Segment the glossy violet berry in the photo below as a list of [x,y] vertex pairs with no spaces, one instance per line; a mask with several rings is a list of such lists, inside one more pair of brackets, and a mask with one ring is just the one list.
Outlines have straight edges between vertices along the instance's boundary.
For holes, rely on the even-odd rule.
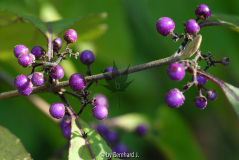
[[97,128],[97,132],[100,134],[106,134],[108,131],[107,127],[103,124],[98,124],[96,130]]
[[36,56],[34,57],[37,59],[41,59],[42,58],[42,54],[43,55],[47,52],[44,50],[45,49],[40,46],[36,46],[32,48],[31,53]]
[[111,143],[114,143],[118,141],[119,137],[117,133],[118,132],[112,131],[108,131],[106,134],[106,140]]
[[217,98],[217,94],[216,90],[208,90],[206,93],[206,95],[207,99],[211,100],[215,100]]
[[26,90],[21,90],[23,91],[18,90],[19,93],[24,96],[30,95],[33,90],[33,85],[31,82],[30,85]]
[[97,99],[96,100],[94,103],[95,106],[100,105],[102,105],[108,107],[108,103],[109,105],[107,98],[102,94],[97,94],[93,96]]
[[65,126],[62,130],[63,137],[69,140],[71,139],[71,124],[69,124]]
[[21,66],[26,67],[31,66],[32,62],[32,58],[27,54],[21,54],[20,56],[19,54],[18,61],[18,62]]
[[86,65],[89,65],[93,63],[95,58],[93,53],[89,50],[85,50],[81,53],[80,58],[81,62]]
[[71,29],[69,29],[69,31],[68,29],[64,35],[64,40],[68,43],[74,43],[77,39],[77,34],[75,30]]
[[207,99],[203,96],[199,97],[201,96],[199,96],[195,98],[194,101],[196,107],[200,109],[204,109],[206,107],[207,103]]
[[203,4],[200,5],[196,8],[195,13],[199,20],[200,19],[208,19],[211,15],[211,11],[207,5]]
[[63,104],[61,103],[55,103],[51,105],[49,109],[49,111],[52,117],[56,118],[57,119],[62,118],[64,116],[65,112],[65,108]]
[[22,74],[18,76],[17,76],[15,80],[14,81],[14,85],[19,91],[26,90],[28,87],[29,89],[30,83],[30,81],[28,77]]
[[188,21],[185,26],[186,26],[186,29],[188,33],[194,35],[196,38],[198,31],[199,33],[200,27],[196,21],[192,19]]
[[[206,84],[207,80],[207,79],[199,75],[197,75],[197,82],[200,84],[204,84],[202,85]],[[192,80],[193,82],[194,78],[192,75]]]
[[[117,69],[113,67],[109,66],[110,67],[106,67],[103,72],[104,73],[116,71]],[[113,75],[114,74],[110,75],[109,77],[105,77],[106,80],[110,80],[114,78]]]
[[94,107],[93,110],[93,115],[96,119],[101,120],[105,119],[108,115],[108,111],[106,106],[100,105],[98,105]]
[[57,51],[61,49],[62,45],[62,41],[58,36],[53,42],[53,51]]
[[32,77],[31,80],[32,84],[35,86],[40,86],[44,84],[46,80],[46,79],[43,73],[39,72],[35,72]]
[[[124,156],[124,153],[128,153],[129,151],[128,147],[124,144],[122,143],[120,143],[116,145],[112,150],[114,152],[119,153],[123,153],[123,156]],[[126,158],[126,157],[120,157],[122,158]]]
[[181,64],[177,63],[173,63],[168,67],[167,72],[167,74],[170,79],[175,81],[179,81],[183,79],[185,75],[185,71],[183,66]]
[[143,136],[148,132],[148,128],[147,125],[143,124],[141,124],[137,126],[135,131],[137,135],[142,136]]
[[79,73],[74,73],[76,74],[71,75],[69,79],[69,84],[72,90],[77,91],[82,90],[85,86],[86,85],[86,81],[83,75]]
[[173,89],[171,90],[166,94],[165,101],[169,107],[176,108],[180,107],[184,102],[185,98],[182,92],[181,92],[177,89]]
[[173,20],[167,17],[163,17],[159,19],[156,24],[156,28],[159,33],[164,36],[166,36],[173,32],[174,28],[175,28],[175,24],[174,24]]
[[63,78],[64,74],[64,70],[61,66],[57,65],[56,66],[51,68],[50,71],[50,76],[55,79],[59,79]]
[[23,45],[16,45],[14,48],[14,52],[13,50],[15,57],[17,57],[18,58],[20,54],[28,54],[29,52],[28,48]]
[[71,125],[71,120],[70,116],[66,115],[63,116],[65,117],[63,117],[61,122],[60,125],[61,130],[63,131],[63,130],[67,125]]

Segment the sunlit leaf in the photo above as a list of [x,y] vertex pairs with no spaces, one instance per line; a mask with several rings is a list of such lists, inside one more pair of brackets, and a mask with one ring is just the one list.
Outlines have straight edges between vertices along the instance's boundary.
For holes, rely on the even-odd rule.
[[[85,122],[82,119],[78,118],[77,121],[79,122],[72,120],[72,127],[70,144],[69,153],[69,160],[82,159],[86,160],[91,159],[103,160],[107,159],[106,157],[102,156],[103,154],[108,153],[112,155],[112,151],[111,150],[107,145],[105,141],[100,137],[98,133],[97,133]],[[83,137],[83,133],[84,134],[86,135],[84,139]],[[80,130],[77,126],[77,123],[80,128]]]
[[0,159],[4,160],[5,159],[20,159],[29,160],[31,159],[30,155],[26,150],[19,139],[14,135],[7,129],[4,127],[0,126]]

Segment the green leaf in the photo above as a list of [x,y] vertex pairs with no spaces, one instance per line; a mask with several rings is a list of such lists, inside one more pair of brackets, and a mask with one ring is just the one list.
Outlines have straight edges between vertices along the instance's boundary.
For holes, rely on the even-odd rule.
[[5,127],[1,126],[0,127],[0,159],[18,159],[31,160],[30,154],[28,153],[24,147],[19,139],[7,129]]
[[187,123],[180,115],[176,110],[171,108],[167,106],[160,106],[157,111],[155,122],[153,127],[152,125],[152,129],[151,133],[149,133],[147,138],[153,143],[157,146],[167,159],[180,160],[190,159],[197,160],[201,160],[205,159],[194,137],[188,124]]
[[199,24],[200,28],[206,27],[209,26],[224,26],[228,27],[239,28],[239,16],[234,15],[222,14],[213,14],[209,19],[205,20],[200,23]]
[[[107,153],[108,154],[112,155],[112,153],[111,149],[107,146],[106,142],[102,139],[98,133],[97,133],[85,122],[81,119],[79,117],[76,121],[72,118],[72,125],[71,136],[69,152],[69,159],[72,160],[78,159],[82,159],[86,160],[91,159],[104,160],[108,158],[101,156]],[[82,134],[85,134],[87,138],[83,138]]]

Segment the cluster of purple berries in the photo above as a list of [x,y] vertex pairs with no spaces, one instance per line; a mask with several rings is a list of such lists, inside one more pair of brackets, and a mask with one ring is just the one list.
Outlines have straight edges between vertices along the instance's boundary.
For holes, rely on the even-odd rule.
[[[185,26],[187,33],[188,33],[195,36],[196,38],[198,31],[199,33],[200,28],[197,22],[200,19],[207,19],[211,16],[211,12],[208,6],[204,4],[201,4],[196,8],[195,13],[197,17],[197,19],[195,20],[192,19],[188,20]],[[173,32],[175,25],[172,19],[167,17],[163,17],[159,19],[156,24],[157,31],[162,35],[164,36],[168,36],[170,34],[174,36],[176,35]]]
[[[215,100],[217,97],[217,92],[214,90],[209,90],[204,87],[207,81],[207,79],[199,75],[196,75],[197,79],[199,91],[199,96],[195,97],[194,103],[196,107],[202,109],[206,107],[207,103],[207,99],[211,100]],[[211,12],[208,6],[204,4],[201,4],[196,8],[195,13],[197,17],[196,21],[192,19],[188,21],[185,25],[185,32],[196,37],[198,32],[199,32],[200,28],[197,22],[199,19],[203,19],[203,20],[207,19],[211,16]],[[162,17],[157,21],[156,26],[157,30],[160,34],[164,36],[168,36],[170,34],[176,39],[180,37],[178,35],[173,33],[173,31],[175,27],[173,20],[167,17]],[[170,90],[166,95],[165,100],[168,106],[172,107],[173,108],[177,108],[181,106],[184,102],[185,98],[183,94],[184,90],[181,91],[175,88],[175,89]],[[185,70],[184,66],[179,63],[175,62],[177,63],[173,63],[168,67],[167,72],[167,74],[170,79],[174,81],[179,81],[183,79],[185,75]],[[202,89],[206,91],[206,97],[202,95],[201,90]],[[191,81],[194,81],[193,77]]]
[[[104,138],[108,145],[112,148],[112,152],[119,153],[129,153],[129,149],[128,148],[124,143],[120,141],[120,136],[116,131],[108,129],[104,124],[98,124],[96,129],[99,134]],[[135,130],[136,135],[141,136],[145,136],[147,134],[148,130],[148,129],[147,125],[143,124],[139,124]],[[121,158],[125,158],[123,157],[118,157]]]

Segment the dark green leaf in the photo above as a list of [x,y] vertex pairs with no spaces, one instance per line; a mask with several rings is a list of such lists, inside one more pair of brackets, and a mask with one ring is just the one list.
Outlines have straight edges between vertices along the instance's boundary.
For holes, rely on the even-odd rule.
[[19,139],[14,135],[7,129],[4,127],[0,126],[0,159],[20,159],[29,160],[31,159],[30,155],[26,150]]
[[213,14],[209,19],[205,20],[200,23],[199,24],[199,25],[201,28],[209,26],[224,26],[228,27],[239,28],[239,16],[224,14]]
[[[79,122],[72,120],[72,127],[70,144],[69,153],[69,160],[82,159],[86,160],[91,159],[103,160],[108,159],[105,157],[101,155],[104,155],[106,153],[108,153],[112,155],[112,151],[111,150],[107,145],[105,141],[100,137],[98,133],[97,133],[85,122],[82,119],[78,118],[77,121]],[[83,134],[87,135],[86,136],[86,138],[83,138]],[[79,125],[79,129],[78,127]]]

